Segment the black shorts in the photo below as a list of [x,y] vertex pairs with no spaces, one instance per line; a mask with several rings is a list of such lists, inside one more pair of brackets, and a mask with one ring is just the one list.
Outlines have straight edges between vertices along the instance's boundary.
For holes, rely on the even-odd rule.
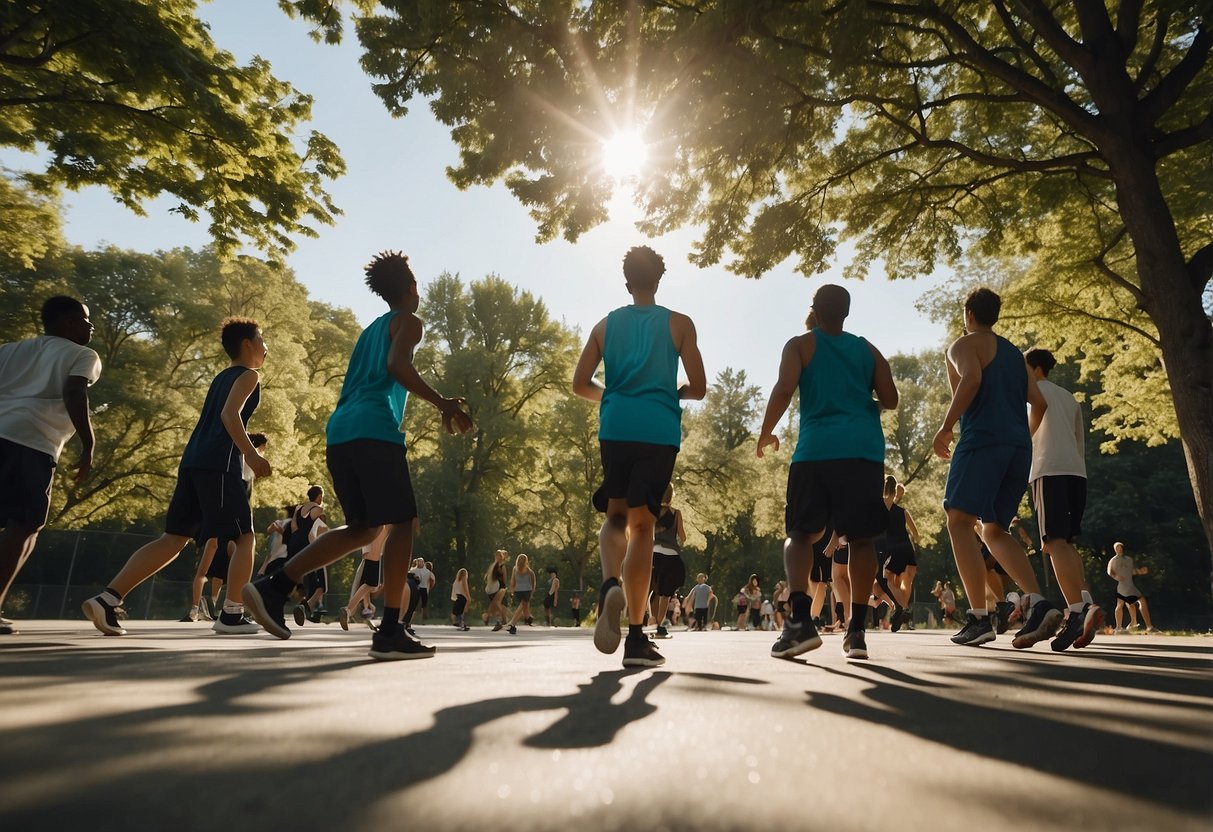
[[874,538],[886,528],[888,513],[883,501],[884,463],[860,459],[835,460],[795,462],[789,468],[785,520],[787,533],[799,532],[813,534],[831,526],[841,535],[860,540]]
[[428,607],[429,593],[428,588],[422,588],[418,587],[419,605],[422,607]]
[[231,472],[194,468],[181,468],[178,472],[178,480],[167,511],[165,530],[167,534],[206,540],[213,537],[224,540],[252,533],[252,513],[248,497],[248,491],[239,471]]
[[304,593],[305,597],[310,597],[318,590],[328,591],[327,577],[327,570],[323,568],[308,573],[304,576],[303,581]]
[[659,597],[673,597],[686,581],[686,572],[685,563],[680,555],[670,555],[658,553],[653,554],[652,585]]
[[1042,541],[1055,540],[1069,541],[1081,533],[1081,522],[1085,509],[1087,486],[1086,478],[1078,476],[1042,476],[1031,483],[1031,496]]
[[647,506],[654,517],[658,517],[665,490],[670,482],[679,449],[672,446],[635,442],[600,440],[600,453],[603,466],[603,483],[593,496],[593,506],[600,512],[605,512],[610,499],[626,499],[628,508]]
[[373,588],[379,586],[381,582],[380,574],[381,576],[380,561],[363,560],[362,569],[361,583]]
[[516,590],[514,593],[514,599],[516,604],[529,603],[533,590]]
[[467,597],[462,595],[458,595],[453,603],[451,615],[458,617],[463,615],[466,609],[468,601]]
[[883,568],[890,573],[899,574],[903,573],[914,557],[914,549],[909,540],[898,540],[887,543],[886,547],[887,557]]
[[1118,601],[1122,601],[1129,604],[1136,604],[1139,600],[1141,596],[1135,595],[1128,595],[1130,596],[1121,595],[1118,591],[1115,595]]
[[41,529],[47,521],[56,462],[52,456],[46,453],[0,437],[0,526],[6,528],[13,522],[35,529]]
[[549,609],[553,609],[555,606],[555,600],[552,594],[549,593],[544,596],[543,606],[545,610]]
[[832,556],[832,563],[838,565],[845,566],[849,565],[849,546],[838,546],[835,550]]
[[360,439],[329,446],[326,451],[326,460],[335,492],[349,526],[363,528],[412,522],[419,515],[411,481],[405,446],[380,440]]
[[231,559],[228,547],[229,539],[219,539],[214,554],[206,572],[205,577],[226,581],[227,580]]

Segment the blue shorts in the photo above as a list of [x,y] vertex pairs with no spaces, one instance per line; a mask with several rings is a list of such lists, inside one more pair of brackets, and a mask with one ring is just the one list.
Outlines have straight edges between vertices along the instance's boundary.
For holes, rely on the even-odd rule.
[[944,509],[955,509],[979,518],[984,522],[994,522],[1005,530],[1015,516],[1027,489],[1032,457],[1032,447],[998,445],[969,449],[959,443],[951,459],[945,490]]

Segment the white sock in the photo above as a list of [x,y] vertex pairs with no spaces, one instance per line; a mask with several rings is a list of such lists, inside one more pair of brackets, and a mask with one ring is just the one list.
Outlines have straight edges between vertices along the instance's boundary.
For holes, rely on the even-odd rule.
[[1082,598],[1084,603],[1089,604],[1094,604],[1093,597],[1089,591],[1084,589],[1081,593]]
[[244,604],[237,602],[225,601],[223,605],[223,612],[233,614],[242,614],[244,610]]
[[984,608],[979,609],[970,609],[968,612],[978,618],[983,618],[987,616],[988,610]]
[[1042,595],[1035,593],[1030,593],[1026,595],[1028,602],[1028,608],[1030,609],[1044,599]]
[[1081,613],[1085,605],[1083,602],[1073,604],[1069,605],[1068,609],[1072,612]]
[[107,591],[103,591],[99,597],[106,603],[112,606],[118,606],[121,604],[121,600],[116,597],[111,593]]

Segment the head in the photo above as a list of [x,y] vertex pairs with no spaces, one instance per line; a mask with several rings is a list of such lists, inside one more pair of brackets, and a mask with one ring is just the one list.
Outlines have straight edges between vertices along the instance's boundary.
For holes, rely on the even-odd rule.
[[557,568],[553,566],[549,566],[546,570],[549,575],[553,576],[557,576],[558,572],[557,573]]
[[759,586],[759,580],[757,574],[752,574],[749,576],[748,585],[749,587],[756,588]]
[[664,259],[648,246],[638,246],[629,250],[623,261],[623,269],[626,285],[629,292],[655,293],[659,282],[665,271]]
[[1025,361],[1031,369],[1035,378],[1039,380],[1047,377],[1052,369],[1056,366],[1056,359],[1050,350],[1042,348],[1032,348],[1025,353]]
[[467,568],[461,568],[457,571],[455,581],[463,581],[467,579],[469,574]]
[[307,492],[307,497],[309,501],[319,504],[323,502],[323,489],[319,486],[311,486]]
[[818,289],[813,298],[809,319],[815,319],[817,325],[825,329],[841,329],[846,318],[849,314],[850,302],[849,292],[841,286],[833,284],[824,284]]
[[268,350],[258,322],[254,319],[241,317],[230,317],[221,322],[221,343],[225,352],[231,360],[251,369],[257,369],[263,366]]
[[415,276],[409,265],[407,256],[391,250],[378,253],[365,268],[365,283],[371,291],[382,298],[392,309],[405,309],[412,312],[417,310],[419,303],[419,295]]
[[884,486],[883,491],[885,498],[890,498],[894,496],[897,486],[897,481],[894,475],[887,475],[884,481]]
[[259,449],[263,448],[268,444],[268,439],[264,433],[250,433],[249,438],[254,448]]
[[90,342],[94,328],[90,320],[88,307],[77,299],[67,296],[54,296],[44,302],[40,311],[45,334],[64,338],[80,345],[85,345]]
[[1116,555],[1124,555],[1125,551],[1125,547],[1123,543],[1118,541],[1113,544],[1113,549]]
[[433,570],[433,563],[428,561],[424,561],[424,566],[431,571]]
[[706,582],[706,574],[701,572],[696,575],[696,581],[698,584],[702,584]]
[[514,569],[525,571],[529,569],[529,559],[527,555],[520,553],[516,558]]
[[508,551],[503,549],[498,549],[495,553],[495,559],[498,563],[502,562],[508,558]]
[[972,332],[981,327],[988,328],[994,326],[997,322],[1000,314],[1001,300],[1000,296],[986,287],[980,287],[970,292],[965,301],[964,306],[965,328],[966,332]]

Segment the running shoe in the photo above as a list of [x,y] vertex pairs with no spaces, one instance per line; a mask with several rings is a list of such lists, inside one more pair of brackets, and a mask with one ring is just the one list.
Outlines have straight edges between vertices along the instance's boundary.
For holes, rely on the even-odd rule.
[[197,607],[193,607],[177,621],[180,623],[186,623],[197,622],[199,613]]
[[995,610],[996,620],[994,624],[996,634],[1000,635],[1006,632],[1010,624],[1010,617],[1015,608],[1015,604],[1009,601],[998,601],[995,606]]
[[624,646],[623,667],[657,667],[664,664],[665,660],[651,640],[647,636],[636,639],[631,637],[624,640]]
[[271,582],[271,576],[264,576],[245,584],[241,595],[247,611],[267,632],[280,639],[289,639],[291,634],[285,623],[283,610],[288,598],[287,594],[276,590]]
[[1051,649],[1056,652],[1062,652],[1071,646],[1083,632],[1083,626],[1085,617],[1086,607],[1081,611],[1069,610],[1063,623],[1050,643]]
[[383,661],[391,661],[430,658],[436,654],[436,647],[431,645],[425,645],[409,634],[405,629],[401,628],[392,636],[384,636],[377,632],[372,637],[372,646],[368,653],[371,658]]
[[617,579],[612,578],[603,583],[600,592],[600,600],[594,636],[595,647],[602,653],[612,654],[618,649],[622,636],[620,625],[620,618],[626,605],[625,595]]
[[302,627],[309,618],[310,608],[305,600],[303,603],[296,605],[293,611],[293,617],[296,625]]
[[256,622],[242,612],[238,613],[223,611],[213,625],[212,629],[215,633],[223,635],[245,635],[258,633],[260,629]]
[[979,617],[969,612],[964,627],[950,638],[956,644],[967,646],[978,646],[996,640],[996,634],[989,615]]
[[866,638],[863,630],[848,630],[844,637],[843,648],[846,658],[851,659],[866,659],[869,657],[866,645]]
[[1073,649],[1079,649],[1084,648],[1092,642],[1096,634],[1103,626],[1105,619],[1105,615],[1101,607],[1094,604],[1088,604],[1084,606],[1083,624],[1082,633],[1073,641]]
[[1144,631],[1148,634],[1157,634],[1161,632],[1160,630],[1155,627],[1151,626]]
[[1053,637],[1057,631],[1062,619],[1062,612],[1046,599],[1042,599],[1031,607],[1025,626],[1016,635],[1012,643],[1016,649],[1028,649],[1043,640]]
[[347,608],[343,607],[339,611],[339,624],[343,630],[348,631],[349,629],[349,612]]
[[0,635],[14,635],[20,633],[15,627],[12,621],[5,618],[0,618]]
[[314,610],[311,611],[308,617],[308,620],[313,623],[318,624],[322,623],[322,617],[327,611],[322,605]]
[[372,620],[375,616],[375,607],[367,607],[363,608],[360,614],[362,618],[366,620]]
[[103,593],[86,600],[82,605],[82,610],[85,615],[99,631],[108,636],[118,636],[125,635],[126,631],[120,625],[117,613],[120,608],[120,603],[111,603],[104,597],[107,593]]
[[656,629],[655,638],[658,639],[668,639],[672,638],[667,629],[664,625],[658,625]]
[[508,628],[508,632],[512,635],[517,635],[517,627],[512,624]]
[[1119,635],[1126,634],[1127,630],[1123,627],[1119,627],[1114,630],[1114,634]]
[[906,612],[906,610],[902,607],[898,607],[893,613],[890,619],[890,631],[894,633],[898,632],[901,628]]
[[498,622],[492,627],[492,632],[497,632],[504,628],[504,622]]
[[210,603],[206,597],[204,596],[200,601],[197,620],[210,622],[214,620],[214,617],[212,613]]
[[781,635],[771,649],[771,656],[778,658],[791,658],[818,648],[823,642],[812,621],[795,622],[789,619],[785,624]]

